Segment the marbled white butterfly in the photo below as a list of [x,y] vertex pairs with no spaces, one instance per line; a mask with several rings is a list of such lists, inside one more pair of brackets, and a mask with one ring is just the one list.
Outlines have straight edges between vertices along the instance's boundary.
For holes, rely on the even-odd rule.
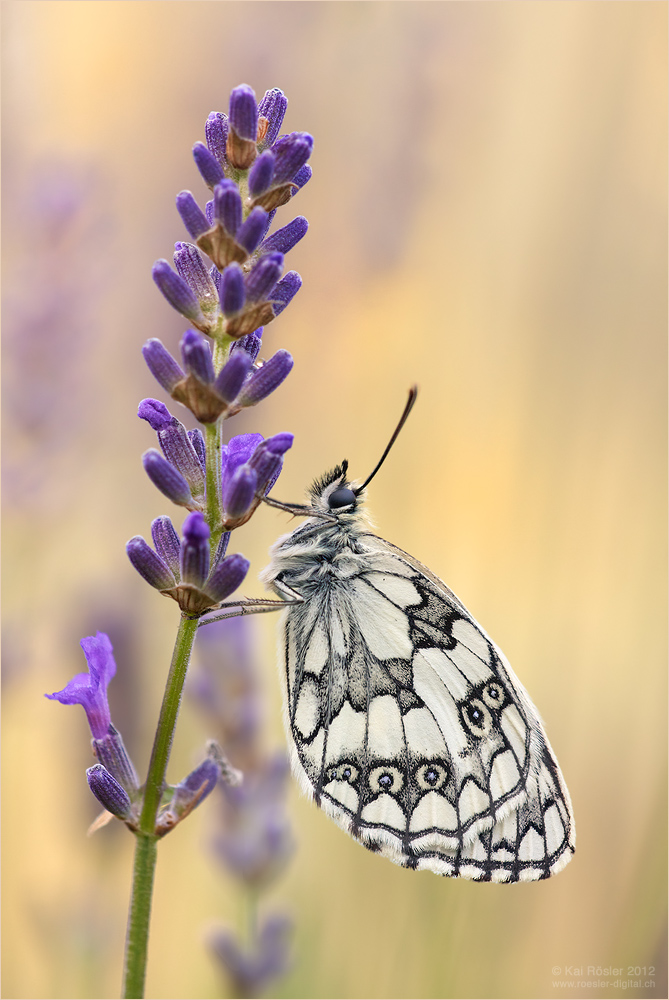
[[568,864],[574,850],[575,830],[569,794],[537,711],[503,655],[452,592],[418,560],[367,530],[360,508],[366,486],[379,469],[414,403],[414,388],[398,426],[377,467],[361,486],[349,481],[346,461],[311,485],[309,506],[269,503],[308,518],[271,548],[272,562],[261,577],[287,604],[282,627],[286,715],[293,769],[304,791],[351,836],[397,864],[450,876],[497,882],[531,881],[550,877]]

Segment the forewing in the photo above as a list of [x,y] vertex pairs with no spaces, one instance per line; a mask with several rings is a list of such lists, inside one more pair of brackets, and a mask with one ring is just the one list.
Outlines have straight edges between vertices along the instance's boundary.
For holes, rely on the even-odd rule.
[[568,794],[534,706],[501,653],[447,587],[411,556],[369,533],[360,539],[365,551],[359,570],[343,578],[325,577],[306,602],[288,610],[285,628],[285,650],[288,722],[294,743],[294,767],[304,787],[327,813],[366,846],[401,864],[469,878],[513,881],[545,878],[567,864],[573,850],[573,822]]

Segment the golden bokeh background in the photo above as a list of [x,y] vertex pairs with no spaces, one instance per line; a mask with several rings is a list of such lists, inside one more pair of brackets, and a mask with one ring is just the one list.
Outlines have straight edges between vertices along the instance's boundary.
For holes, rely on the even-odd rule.
[[[399,415],[409,384],[420,383],[421,399],[369,497],[379,533],[425,562],[452,587],[507,654],[541,711],[573,797],[578,836],[576,857],[557,879],[512,887],[473,884],[402,870],[360,848],[293,790],[289,809],[299,847],[267,906],[291,908],[296,922],[292,969],[271,994],[282,997],[553,997],[666,996],[665,373],[666,285],[666,4],[639,2],[5,2],[4,6],[5,400],[4,866],[3,997],[114,997],[119,991],[132,844],[120,823],[85,838],[96,808],[83,774],[92,761],[84,713],[44,700],[84,666],[77,640],[99,628],[110,633],[120,668],[111,690],[112,715],[144,773],[178,615],[128,566],[124,542],[169,509],[141,471],[140,454],[155,441],[135,414],[141,397],[161,394],[139,356],[143,340],[158,335],[173,350],[186,326],[151,283],[150,266],[185,235],[173,199],[183,187],[206,199],[189,151],[211,110],[225,110],[232,86],[281,87],[290,98],[286,127],[314,134],[313,179],[280,219],[306,214],[311,231],[288,258],[305,283],[293,305],[265,334],[267,351],[288,347],[296,365],[286,386],[229,432],[293,430],[297,436],[276,494],[297,501],[310,479],[346,456],[357,476],[370,471]],[[201,940],[207,925],[239,921],[239,893],[206,850],[217,814],[210,801],[160,845],[147,997],[220,997],[225,987]],[[273,621],[265,615],[256,622],[263,674],[268,748],[282,741]],[[209,733],[194,703],[185,700],[169,773],[175,781],[192,765]],[[233,539],[259,572],[272,540],[289,525],[285,516],[265,508]],[[605,967],[654,967],[623,989]],[[63,197],[72,207],[58,224]]]

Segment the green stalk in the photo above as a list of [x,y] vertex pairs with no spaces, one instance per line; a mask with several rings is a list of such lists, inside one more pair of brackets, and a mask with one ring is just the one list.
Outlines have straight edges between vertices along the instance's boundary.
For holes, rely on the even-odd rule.
[[127,933],[123,997],[128,998],[140,998],[144,995],[151,903],[157,851],[157,838],[155,834],[156,817],[161,803],[170,753],[187,670],[199,621],[183,618],[180,622],[162,704],[150,761],[136,841],[132,891]]

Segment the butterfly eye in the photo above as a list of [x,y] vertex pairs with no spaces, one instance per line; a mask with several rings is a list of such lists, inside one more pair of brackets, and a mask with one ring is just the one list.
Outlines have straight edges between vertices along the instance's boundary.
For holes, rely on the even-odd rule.
[[416,780],[420,788],[424,790],[436,790],[442,787],[448,779],[448,771],[443,765],[432,762],[423,765],[416,771]]
[[473,699],[462,707],[462,712],[464,720],[471,732],[476,736],[483,736],[488,734],[492,727],[492,717],[490,711],[483,702],[478,699]]
[[484,686],[482,693],[482,697],[487,706],[494,709],[498,709],[504,703],[505,697],[504,688],[497,682],[493,681]]
[[400,791],[403,785],[403,778],[401,772],[395,767],[385,765],[373,769],[370,774],[369,779],[370,786],[374,792],[379,793],[383,792],[396,794]]
[[355,493],[350,488],[339,488],[332,493],[328,498],[328,505],[331,509],[335,509],[350,505],[354,505],[357,499]]

